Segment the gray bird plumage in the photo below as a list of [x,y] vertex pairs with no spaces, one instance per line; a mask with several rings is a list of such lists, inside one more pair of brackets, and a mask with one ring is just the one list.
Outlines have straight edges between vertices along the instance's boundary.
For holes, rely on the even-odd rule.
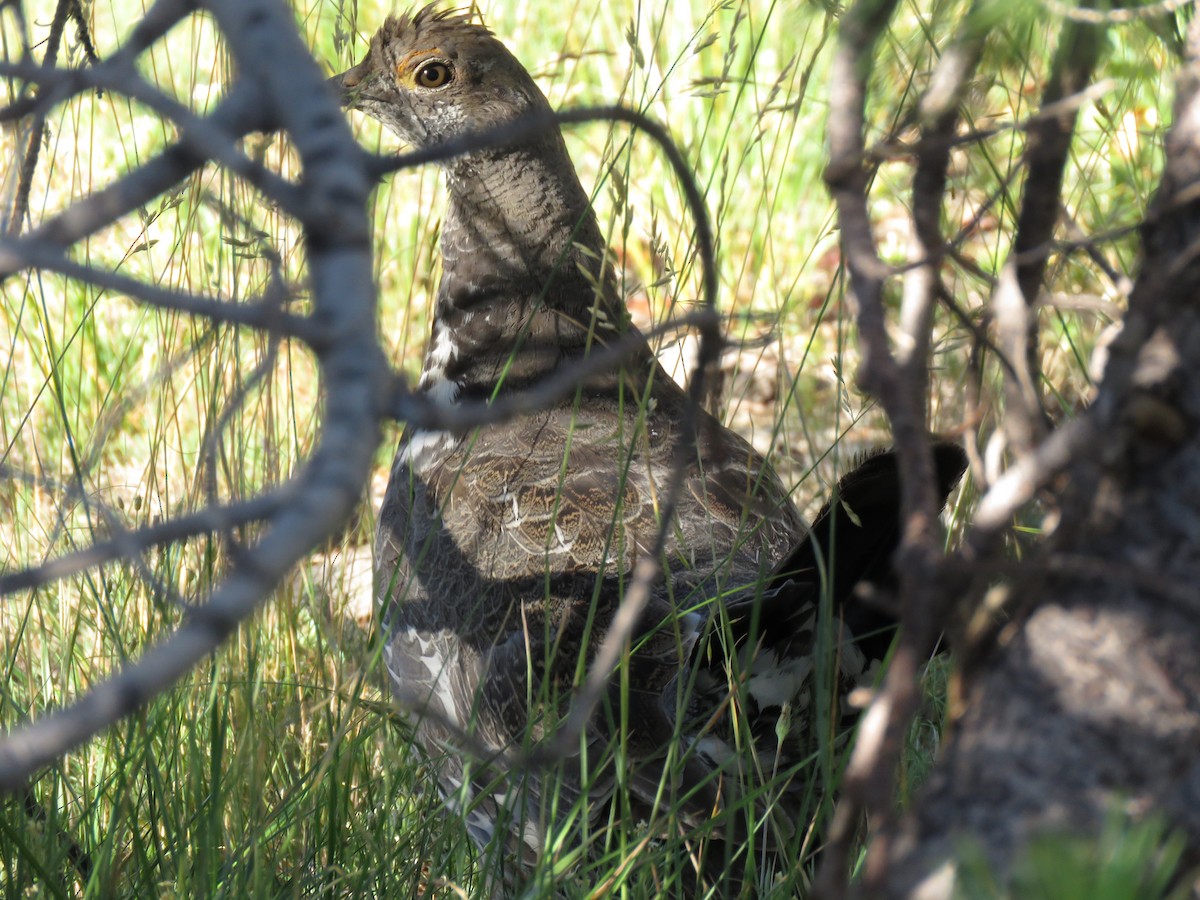
[[[618,791],[624,808],[676,810],[674,819],[731,838],[745,825],[720,820],[723,803],[761,778],[788,770],[810,750],[802,716],[789,714],[811,700],[820,580],[814,573],[772,572],[804,536],[804,524],[772,468],[745,441],[700,410],[697,447],[668,536],[663,569],[608,703],[595,715],[576,754],[543,771],[507,771],[503,751],[530,746],[555,731],[629,585],[632,569],[653,543],[686,398],[643,344],[622,367],[584,379],[573,396],[538,413],[464,435],[408,429],[402,437],[380,515],[376,562],[387,671],[403,704],[433,712],[418,719],[417,739],[438,763],[442,792],[463,815],[475,841],[502,860],[498,890],[515,890],[558,832],[580,828],[577,803],[597,823]],[[489,398],[526,387],[619,337],[634,335],[595,216],[556,128],[523,141],[472,152],[444,163],[449,198],[441,235],[443,267],[419,389],[443,402]],[[411,143],[424,148],[550,107],[523,67],[486,29],[463,16],[427,9],[386,20],[362,62],[333,80],[349,106],[364,111]],[[846,642],[833,680],[850,685],[864,668],[863,655]],[[457,747],[448,721],[497,754],[490,760],[469,760]],[[738,736],[761,740],[759,771],[747,771]],[[779,802],[770,842],[790,836],[785,802]],[[788,633],[764,634],[762,622],[783,608]],[[686,760],[668,767],[670,754]]]

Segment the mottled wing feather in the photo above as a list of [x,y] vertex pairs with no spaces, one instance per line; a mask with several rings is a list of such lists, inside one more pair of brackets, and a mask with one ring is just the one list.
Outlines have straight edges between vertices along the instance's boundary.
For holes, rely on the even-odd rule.
[[[385,598],[394,635],[390,656],[417,655],[415,664],[389,665],[398,681],[420,682],[426,694],[459,705],[450,715],[479,729],[492,747],[541,736],[541,726],[528,735],[527,726],[560,714],[622,597],[635,561],[653,545],[678,431],[682,396],[659,371],[662,387],[644,411],[619,396],[590,394],[587,403],[566,405],[485,431],[486,441],[468,435],[451,443],[421,476],[401,469],[395,474],[381,521],[381,567],[394,566],[403,585]],[[666,545],[666,572],[634,638],[626,713],[633,751],[631,789],[652,804],[664,776],[662,750],[673,738],[679,712],[663,702],[693,651],[714,599],[735,597],[759,580],[800,528],[799,519],[777,479],[747,444],[702,414],[698,446]],[[433,593],[439,605],[460,608],[454,667],[478,672],[477,692],[441,687],[420,643],[400,638],[403,622],[420,615],[420,604],[404,602]],[[674,777],[684,818],[705,819],[718,801],[712,759],[697,753]],[[603,754],[608,739],[602,728],[596,735],[594,755]],[[479,655],[473,669],[467,655]]]

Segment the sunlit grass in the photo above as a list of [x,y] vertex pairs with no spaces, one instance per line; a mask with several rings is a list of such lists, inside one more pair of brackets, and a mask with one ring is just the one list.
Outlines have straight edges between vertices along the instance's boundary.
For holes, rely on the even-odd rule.
[[[62,761],[29,786],[46,819],[29,814],[21,797],[0,806],[0,882],[7,896],[84,894],[71,848],[82,847],[95,867],[86,894],[142,896],[413,895],[419,886],[472,879],[474,853],[456,819],[443,815],[426,762],[410,749],[381,677],[369,601],[369,539],[397,429],[389,431],[362,515],[201,670],[138,714]],[[721,300],[734,344],[723,401],[728,420],[773,456],[801,505],[813,501],[859,449],[888,441],[882,416],[852,385],[858,361],[839,264],[833,207],[822,184],[827,78],[837,20],[819,4],[696,1],[665,4],[481,4],[487,22],[531,69],[556,106],[625,102],[666,123],[691,160],[719,234]],[[317,368],[303,348],[145,307],[59,276],[31,271],[7,279],[0,295],[0,465],[33,478],[0,481],[0,569],[13,570],[87,545],[100,536],[200,507],[210,498],[248,497],[292,473],[312,448],[322,421]],[[170,630],[217,579],[224,563],[216,541],[196,540],[5,599],[0,607],[0,721],[6,728],[68,702]],[[174,289],[244,302],[262,294],[276,270],[304,309],[304,262],[298,229],[246,187],[210,166],[169,194],[76,247],[72,258]],[[669,168],[651,143],[621,127],[572,128],[567,142],[622,263],[636,320],[661,322],[700,296],[692,226]],[[1114,232],[1135,223],[1155,182],[1170,98],[1158,87],[1165,54],[1148,32],[1127,29],[1112,39],[1112,89],[1083,111],[1064,203],[1084,233]],[[428,299],[437,283],[441,190],[435,169],[396,174],[373,197],[381,338],[397,369],[415,375],[428,326]],[[174,138],[174,128],[135,103],[89,93],[53,109],[32,193],[33,225],[144,162]],[[1052,259],[1049,307],[1042,312],[1042,362],[1056,416],[1078,409],[1089,389],[1086,365],[1098,332],[1121,310],[1122,298],[1085,256]],[[997,23],[965,116],[978,129],[1009,127],[1034,111],[1055,31],[1039,5]],[[913,138],[907,115],[964,3],[905,4],[880,54],[870,112],[872,140]],[[201,112],[212,108],[234,76],[211,18],[193,17],[141,60],[142,75]],[[948,234],[963,225],[1004,182],[1024,147],[1020,130],[1006,130],[956,152],[944,217]],[[358,58],[390,4],[296,0],[297,19],[315,54],[333,72]],[[989,291],[987,278],[1006,258],[1020,194],[1018,178],[959,249],[983,274],[947,271],[950,290],[977,320]],[[626,834],[570,883],[580,890],[616,881],[629,897],[651,896],[685,861]],[[969,340],[945,311],[939,313],[930,412],[935,429],[961,424]],[[911,168],[905,161],[883,165],[876,174],[872,210],[884,259],[906,261]],[[89,4],[94,41],[103,57],[117,47],[143,7],[133,0]],[[291,177],[298,171],[284,139],[250,138],[244,149]],[[1132,275],[1137,244],[1126,234],[1098,246],[1109,266]],[[914,729],[913,780],[927,769],[941,715]],[[398,147],[371,122],[353,119],[364,146],[384,152]],[[982,420],[966,427],[993,431],[995,367],[988,366]],[[819,760],[821,789],[836,786],[841,750]],[[41,3],[32,18],[34,46],[43,38],[53,4]],[[14,128],[0,134],[5,159],[15,159],[24,133]],[[11,16],[0,19],[10,55],[21,40]],[[831,793],[814,789],[812,814],[827,814]],[[807,876],[799,869],[776,892],[789,897]],[[64,54],[76,64],[80,55],[69,26]],[[640,866],[620,867],[636,845]]]

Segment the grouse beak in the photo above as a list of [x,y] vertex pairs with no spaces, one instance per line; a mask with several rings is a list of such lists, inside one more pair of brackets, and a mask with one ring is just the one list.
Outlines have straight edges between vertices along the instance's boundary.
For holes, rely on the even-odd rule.
[[342,73],[332,76],[327,82],[337,94],[343,107],[358,108],[362,88],[368,80],[371,70],[368,64],[368,58]]
[[[369,55],[362,62],[343,72],[328,79],[327,83],[336,93],[343,108],[364,112],[407,141],[412,142],[411,128],[408,123],[408,101],[402,92],[390,87],[387,79]],[[1,7],[5,0],[0,0]]]

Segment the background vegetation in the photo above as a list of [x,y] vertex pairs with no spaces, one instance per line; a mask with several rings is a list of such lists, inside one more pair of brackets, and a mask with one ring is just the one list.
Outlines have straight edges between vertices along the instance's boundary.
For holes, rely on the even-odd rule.
[[[266,896],[326,893],[406,896],[470,874],[472,852],[456,820],[446,815],[386,696],[370,603],[369,542],[395,436],[389,436],[361,516],[193,677],[37,779],[24,796],[0,803],[0,885],[6,895]],[[529,3],[479,3],[484,19],[532,71],[555,106],[625,102],[666,123],[694,166],[719,234],[721,294],[733,348],[727,358],[723,414],[772,457],[804,505],[822,494],[856,451],[889,441],[880,417],[852,385],[856,363],[831,202],[824,188],[826,85],[839,9],[816,2]],[[314,360],[255,332],[149,309],[113,293],[40,271],[6,279],[0,292],[0,466],[0,572],[89,545],[118,521],[132,527],[198,507],[212,497],[246,497],[284,478],[309,451],[322,413]],[[1104,235],[1087,250],[1052,256],[1038,352],[1053,417],[1070,417],[1089,397],[1089,361],[1099,335],[1119,317],[1138,249],[1132,233],[1157,179],[1170,98],[1159,77],[1170,56],[1160,23],[1113,28],[1100,87],[1086,98],[1069,168],[1064,220],[1081,235]],[[0,600],[0,724],[10,727],[77,695],[174,626],[222,570],[215,540],[195,540]],[[1009,253],[1024,137],[1019,127],[1044,83],[1061,18],[1050,4],[986,2],[988,45],[963,118],[987,137],[956,149],[944,218],[949,233],[963,231],[948,281],[965,317],[979,323],[992,280]],[[304,259],[295,225],[226,172],[210,165],[175,192],[82,244],[77,260],[171,288],[208,291],[233,300],[258,294],[278,272],[304,308]],[[567,142],[623,263],[634,317],[644,325],[669,318],[698,297],[691,225],[674,181],[654,146],[620,128],[589,126],[570,131]],[[907,2],[878,50],[872,136],[887,157],[875,176],[872,213],[884,258],[901,264],[908,254],[911,171],[904,153],[916,96],[965,11],[965,2]],[[35,224],[129,170],[174,138],[174,126],[143,106],[111,94],[86,93],[53,109],[32,186],[29,219]],[[433,168],[401,173],[376,191],[374,208],[380,327],[397,367],[416,373],[438,272],[439,176]],[[984,362],[979,396],[971,388],[972,334],[952,312],[939,309],[930,417],[934,429],[979,442],[980,459],[994,466],[995,372]],[[200,113],[216,104],[231,73],[214,24],[195,16],[141,59],[142,74]],[[295,15],[317,58],[338,72],[360,57],[387,3],[295,0]],[[145,8],[136,0],[95,0],[82,8],[100,57],[113,53]],[[4,197],[15,191],[29,123],[4,130]],[[907,793],[936,749],[936,711],[915,732]],[[289,176],[297,166],[284,140],[257,137],[247,149]],[[45,36],[54,3],[24,4],[35,52]],[[0,5],[0,39],[10,60],[20,47],[20,19]],[[355,120],[365,146],[395,147],[372,122]],[[818,780],[835,789],[841,753],[831,751]],[[83,44],[68,26],[64,61],[82,64]],[[654,881],[644,872],[624,888],[632,896],[651,896]],[[941,700],[943,672],[935,666],[931,698]],[[813,800],[815,822],[828,815],[828,801]]]

